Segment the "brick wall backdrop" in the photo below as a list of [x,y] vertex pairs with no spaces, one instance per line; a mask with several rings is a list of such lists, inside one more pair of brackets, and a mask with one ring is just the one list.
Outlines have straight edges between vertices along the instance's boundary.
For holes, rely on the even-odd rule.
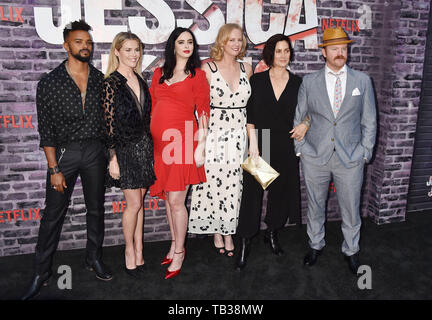
[[[329,1],[317,0],[319,27],[323,20],[328,18],[356,20],[364,17],[366,10],[371,9],[370,26],[366,23],[359,32],[347,32],[355,42],[351,47],[349,66],[368,73],[373,79],[376,90],[379,120],[379,131],[375,159],[366,169],[362,207],[362,215],[372,217],[378,224],[404,220],[406,201],[421,85],[426,34],[430,5],[428,0],[397,0]],[[43,151],[38,148],[38,141],[35,101],[35,93],[37,82],[43,74],[55,68],[66,56],[62,46],[49,44],[40,39],[35,30],[33,7],[53,7],[54,25],[59,24],[60,0],[16,0],[2,2],[3,15],[0,20],[0,143],[0,256],[32,253],[36,242],[40,216],[43,210],[46,164]],[[85,209],[80,182],[78,180],[62,232],[59,249],[84,248],[86,239]],[[170,238],[163,202],[146,196],[144,236],[145,241],[165,240]],[[121,209],[122,193],[118,190],[108,189],[106,195],[106,217],[105,246],[123,244],[121,226]],[[295,59],[291,66],[292,72],[302,75],[322,68],[324,63],[319,50],[306,50],[303,40],[295,43]],[[122,0],[122,10],[105,11],[105,24],[128,25],[127,16],[146,16],[150,24],[158,21],[134,0]],[[193,19],[203,31],[209,27],[206,19],[182,0],[164,1],[169,4],[176,18]],[[263,0],[263,12],[262,29],[267,30],[271,12],[287,14],[289,1]],[[108,53],[110,43],[96,43],[93,64],[101,69],[100,55]],[[338,220],[339,216],[335,194],[331,191],[328,206],[328,220]],[[249,42],[247,56],[252,58],[254,66],[259,62],[261,51]],[[145,53],[162,56],[164,44],[145,45]],[[21,16],[23,21],[7,21],[10,7],[16,19],[13,7],[22,8]],[[226,0],[212,1],[226,14]],[[200,46],[202,56],[208,56],[208,46]],[[303,185],[302,213],[304,217],[306,205]],[[152,72],[146,71],[145,75],[150,82]],[[323,31],[318,27],[319,42]]]
[[368,182],[372,190],[376,188],[373,195],[374,201],[370,201],[370,204],[374,203],[374,220],[378,223],[384,223],[405,220],[408,190],[416,127],[417,117],[421,87],[430,5],[429,1],[392,1],[388,22],[390,29],[386,35],[392,35],[387,41],[392,43],[392,52],[383,52],[382,58],[386,59],[390,56],[393,64],[385,68],[383,75],[390,80],[391,87],[386,86],[380,99],[383,106],[380,110],[380,131],[376,158],[372,167],[377,174],[377,180]]
[[425,55],[425,63],[423,72],[422,89],[416,130],[414,151],[410,179],[410,184],[408,196],[407,212],[420,211],[430,208],[431,204],[432,190],[431,180],[432,172],[432,149],[431,145],[432,133],[432,46],[432,10],[429,14],[430,19],[428,29],[427,43]]

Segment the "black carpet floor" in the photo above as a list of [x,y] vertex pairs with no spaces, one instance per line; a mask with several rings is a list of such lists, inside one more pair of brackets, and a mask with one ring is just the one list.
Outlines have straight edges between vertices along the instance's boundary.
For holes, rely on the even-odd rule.
[[[159,264],[170,246],[169,241],[145,243],[144,248],[148,270],[141,280],[131,279],[123,270],[123,246],[108,247],[104,248],[104,261],[112,270],[114,277],[112,281],[104,282],[96,279],[93,273],[84,268],[84,250],[58,251],[55,256],[53,269],[54,277],[49,286],[43,288],[37,300],[54,299],[70,300],[79,299],[106,299],[211,300],[234,300],[341,299],[355,300],[400,299],[432,299],[432,212],[410,213],[406,222],[378,226],[367,219],[363,220],[360,260],[362,264],[370,266],[372,271],[372,289],[359,289],[356,277],[350,273],[341,253],[342,235],[339,222],[328,222],[326,226],[326,246],[316,265],[312,267],[304,267],[302,263],[303,258],[308,249],[306,227],[288,227],[280,232],[280,242],[285,251],[285,255],[281,257],[274,256],[263,242],[262,233],[253,239],[251,252],[247,267],[240,273],[234,270],[234,259],[219,255],[212,249],[212,237],[203,239],[193,238],[188,239],[186,259],[179,277],[164,281],[165,268]],[[25,291],[32,275],[33,255],[0,257],[0,300],[18,299]],[[72,271],[72,289],[60,290],[57,285],[57,270],[60,265],[69,265]]]

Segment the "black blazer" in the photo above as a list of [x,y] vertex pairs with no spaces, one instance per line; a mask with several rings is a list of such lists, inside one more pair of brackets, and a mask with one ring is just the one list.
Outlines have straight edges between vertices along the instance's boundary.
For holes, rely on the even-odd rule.
[[137,142],[142,138],[144,134],[150,134],[150,123],[151,97],[146,82],[136,73],[138,80],[144,91],[145,103],[141,114],[133,96],[126,84],[127,79],[117,71],[115,71],[103,81],[102,100],[102,104],[104,109],[106,125],[106,144],[109,149],[114,149],[131,142]]

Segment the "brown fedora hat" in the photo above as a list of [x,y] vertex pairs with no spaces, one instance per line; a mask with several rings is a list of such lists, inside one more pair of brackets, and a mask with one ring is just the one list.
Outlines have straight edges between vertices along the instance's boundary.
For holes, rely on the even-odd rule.
[[323,34],[323,43],[318,46],[322,48],[326,46],[333,45],[344,44],[353,42],[353,40],[350,40],[344,30],[340,27],[336,28],[326,28]]

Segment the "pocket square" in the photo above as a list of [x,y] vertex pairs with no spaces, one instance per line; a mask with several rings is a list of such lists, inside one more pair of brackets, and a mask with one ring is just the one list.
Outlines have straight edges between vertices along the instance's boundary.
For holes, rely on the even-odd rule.
[[352,96],[356,96],[360,95],[360,92],[358,88],[355,88],[352,92]]

